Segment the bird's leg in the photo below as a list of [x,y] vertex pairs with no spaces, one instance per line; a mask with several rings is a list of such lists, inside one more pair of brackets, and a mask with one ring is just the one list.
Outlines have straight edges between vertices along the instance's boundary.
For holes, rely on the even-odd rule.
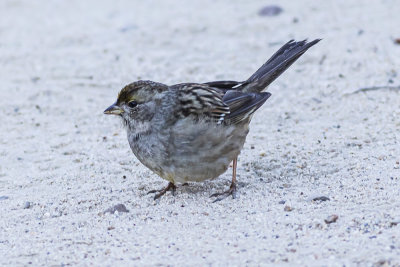
[[168,182],[170,183],[164,188],[159,190],[151,190],[146,194],[157,193],[154,197],[154,201],[155,200],[159,198],[164,195],[167,191],[171,191],[171,192],[174,197],[175,193],[176,187],[172,182]]
[[226,198],[227,196],[232,195],[233,200],[235,197],[236,199],[236,176],[237,160],[237,156],[233,161],[233,166],[232,181],[230,187],[227,191],[219,193],[215,193],[210,196],[211,197],[219,197],[212,202],[215,202],[220,201]]

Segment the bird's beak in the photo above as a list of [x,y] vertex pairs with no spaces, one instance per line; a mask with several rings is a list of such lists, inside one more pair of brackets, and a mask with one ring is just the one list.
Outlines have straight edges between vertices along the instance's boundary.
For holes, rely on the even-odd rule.
[[121,115],[124,111],[116,104],[118,103],[114,103],[114,104],[107,108],[104,112],[104,114]]

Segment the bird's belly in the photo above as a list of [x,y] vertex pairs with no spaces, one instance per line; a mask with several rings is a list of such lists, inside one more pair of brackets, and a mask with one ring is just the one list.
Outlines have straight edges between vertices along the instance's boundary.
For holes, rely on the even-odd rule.
[[190,154],[177,154],[173,153],[168,156],[170,157],[158,156],[164,154],[160,151],[154,151],[151,157],[144,157],[142,153],[134,153],[141,163],[164,179],[174,183],[181,183],[193,181],[200,182],[209,179],[213,179],[219,176],[226,171],[232,161],[240,152],[238,148],[229,150],[228,153],[222,154],[218,152],[225,149],[216,148],[216,149],[205,151],[201,149],[193,152]]
[[[176,124],[172,133],[159,133],[140,140],[140,142],[130,142],[132,150],[136,156],[144,165],[163,178],[174,183],[182,183],[190,181],[200,182],[209,179],[214,179],[226,171],[233,159],[237,157],[244,144],[248,131],[248,127],[229,127],[222,130],[214,126],[209,127],[192,125],[190,129],[180,127]],[[161,139],[165,136],[173,136],[167,140]]]
[[190,156],[182,157],[175,157],[173,162],[166,168],[164,170],[167,174],[171,174],[171,178],[173,177],[174,182],[184,183],[190,181],[200,182],[209,179],[213,179],[219,176],[226,171],[229,166],[230,162],[239,154],[240,150],[236,150],[224,155],[213,153],[208,154],[210,155],[200,155],[196,153]]
[[220,129],[214,126],[208,127],[201,126],[199,130],[195,128],[188,136],[187,132],[178,128],[179,131],[175,131],[174,138],[173,147],[170,151],[176,151],[170,155],[168,171],[173,175],[174,182],[201,181],[209,179],[214,179],[226,171],[233,159],[237,157],[244,144],[248,131],[248,127],[223,126],[226,128]]

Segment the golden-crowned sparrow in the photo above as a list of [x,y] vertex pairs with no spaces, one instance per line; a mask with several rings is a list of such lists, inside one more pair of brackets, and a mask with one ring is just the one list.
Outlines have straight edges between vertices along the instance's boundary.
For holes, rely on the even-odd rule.
[[138,81],[125,86],[120,92],[116,102],[104,111],[105,114],[112,114],[120,116],[126,126],[128,141],[133,152],[140,161],[151,170],[169,182],[168,186],[160,190],[153,190],[155,200],[170,190],[174,193],[177,183],[185,183],[189,181],[203,181],[207,179],[214,179],[226,171],[229,165],[233,160],[233,173],[231,186],[227,191],[211,195],[214,197],[219,196],[216,200],[220,200],[229,195],[236,196],[236,174],[237,158],[245,142],[246,137],[249,131],[249,124],[253,114],[272,94],[262,91],[313,45],[321,40],[317,39],[311,42],[304,41],[296,42],[292,40],[283,46],[247,80],[242,82],[230,81],[217,81],[200,84],[196,83],[185,83],[168,86],[164,84],[151,81]]

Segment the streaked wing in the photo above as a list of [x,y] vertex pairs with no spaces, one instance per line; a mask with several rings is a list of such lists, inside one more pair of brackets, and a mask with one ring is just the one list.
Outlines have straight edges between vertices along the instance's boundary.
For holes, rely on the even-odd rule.
[[188,117],[186,116],[192,115],[197,117],[202,116],[208,117],[218,121],[223,121],[225,116],[230,113],[229,107],[223,102],[222,98],[224,94],[221,90],[209,86],[204,84],[179,84],[172,87],[178,90],[178,99],[181,108],[177,111],[179,116]]

